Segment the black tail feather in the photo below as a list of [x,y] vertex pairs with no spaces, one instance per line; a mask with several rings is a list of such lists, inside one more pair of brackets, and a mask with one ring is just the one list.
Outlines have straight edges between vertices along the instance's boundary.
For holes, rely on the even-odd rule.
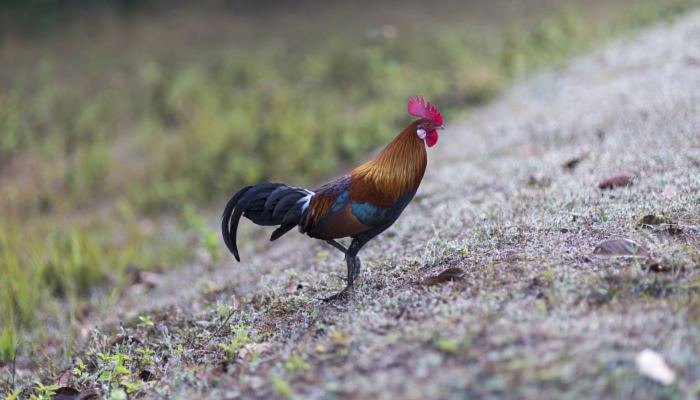
[[305,189],[292,187],[277,183],[265,183],[243,188],[230,199],[224,210],[222,218],[222,234],[227,247],[238,261],[240,261],[239,253],[236,242],[237,228],[242,215],[259,225],[267,226],[282,225],[273,232],[270,240],[275,240],[290,230],[299,223],[304,211],[304,203],[301,199],[313,193]]
[[286,197],[282,197],[277,203],[274,207],[272,211],[272,218],[282,217],[289,211],[291,206],[298,201],[302,197],[291,195],[287,195]]
[[240,213],[233,222],[232,215],[241,197],[247,193],[253,186],[249,186],[242,189],[231,198],[225,207],[222,217],[222,233],[224,241],[227,247],[238,261],[240,261],[238,250],[236,244],[236,237],[238,222],[240,218]]
[[274,231],[273,232],[270,238],[270,241],[274,241],[292,229],[297,225],[293,224],[289,224],[287,225],[283,225],[278,228]]

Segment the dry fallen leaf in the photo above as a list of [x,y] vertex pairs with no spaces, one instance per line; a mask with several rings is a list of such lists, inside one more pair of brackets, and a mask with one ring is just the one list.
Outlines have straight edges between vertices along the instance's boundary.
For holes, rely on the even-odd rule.
[[638,225],[643,226],[647,225],[648,226],[654,225],[658,225],[670,222],[670,218],[666,216],[660,215],[649,214],[644,216],[638,221]]
[[665,272],[669,272],[673,270],[672,266],[664,260],[659,258],[651,258],[647,260],[646,264],[650,271],[660,273]]
[[56,400],[76,400],[80,394],[79,390],[69,387],[59,387],[55,392],[53,399]]
[[61,375],[56,379],[57,380],[53,383],[62,387],[70,387],[72,384],[72,374],[70,369],[68,369],[61,373]]
[[73,388],[69,387],[61,387],[56,390],[54,395],[51,399],[58,400],[93,400],[99,398],[99,393],[94,389],[87,389],[79,392],[79,391]]
[[682,234],[685,231],[679,225],[675,224],[663,224],[653,229],[654,233],[664,235],[673,236]]
[[303,284],[299,283],[295,284],[296,283],[291,283],[285,288],[285,292],[289,294],[294,294],[300,291],[304,288]]
[[343,347],[347,346],[350,342],[350,336],[344,332],[338,331],[332,331],[329,335],[335,345]]
[[589,154],[583,154],[583,155],[576,157],[573,158],[569,160],[563,164],[563,168],[567,170],[572,170],[576,168],[587,156]]
[[527,183],[528,186],[543,188],[545,188],[551,185],[552,181],[552,179],[548,177],[541,174],[533,174],[529,176]]
[[87,389],[82,391],[81,391],[79,395],[76,400],[89,400],[98,399],[99,397],[99,392],[95,389]]
[[461,268],[448,268],[437,275],[426,278],[423,283],[426,285],[434,285],[445,282],[460,279],[464,276],[464,272]]
[[600,182],[598,186],[601,189],[611,189],[619,187],[631,186],[633,184],[633,180],[631,176],[627,174],[619,174],[608,178]]
[[243,362],[247,362],[253,355],[262,355],[272,350],[274,346],[273,343],[267,342],[261,343],[250,343],[245,345],[239,350],[238,355]]
[[636,356],[636,364],[640,373],[650,379],[658,383],[665,385],[671,385],[675,380],[675,373],[666,363],[660,354],[650,349],[645,349]]
[[149,272],[141,271],[139,274],[139,281],[143,283],[148,289],[153,288],[157,286],[162,282],[162,278],[160,274]]
[[111,346],[121,345],[130,343],[137,344],[142,344],[142,341],[137,337],[129,335],[117,335],[110,343]]
[[613,239],[604,241],[597,244],[593,252],[593,254],[600,256],[634,257],[644,257],[648,256],[646,250],[640,245],[629,239],[619,238],[621,239]]

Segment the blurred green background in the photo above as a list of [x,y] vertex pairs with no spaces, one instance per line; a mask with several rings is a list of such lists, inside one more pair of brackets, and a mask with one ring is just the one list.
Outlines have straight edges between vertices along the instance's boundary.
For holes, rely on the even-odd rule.
[[625,0],[603,1],[511,0],[342,2],[226,1],[114,1],[0,0],[0,328],[0,362],[11,359],[17,347],[29,353],[39,351],[55,328],[67,338],[77,335],[75,325],[97,307],[108,307],[120,296],[134,271],[185,267],[196,249],[205,249],[215,261],[223,254],[214,222],[228,197],[243,185],[266,180],[277,180],[311,187],[362,160],[373,149],[390,140],[410,119],[405,112],[406,99],[420,93],[439,106],[449,126],[464,113],[496,96],[515,81],[545,67],[553,67],[611,37],[619,37],[658,20],[670,18],[698,5],[698,0]]

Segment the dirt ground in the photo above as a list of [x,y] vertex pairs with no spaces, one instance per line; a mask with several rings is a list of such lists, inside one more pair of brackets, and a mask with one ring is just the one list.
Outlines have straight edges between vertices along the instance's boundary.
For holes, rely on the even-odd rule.
[[[360,252],[364,264],[358,287],[350,299],[327,304],[318,300],[342,288],[345,268],[341,255],[331,247],[294,233],[272,244],[264,240],[269,233],[244,223],[240,239],[242,264],[229,257],[214,262],[204,252],[190,268],[166,274],[149,290],[135,289],[104,321],[99,333],[88,333],[76,352],[90,369],[98,365],[95,354],[121,351],[136,358],[139,349],[152,349],[151,362],[131,365],[150,374],[138,394],[149,397],[196,398],[532,398],[695,398],[700,395],[700,38],[700,13],[693,13],[668,26],[662,25],[520,84],[493,103],[461,119],[445,117],[447,128],[429,151],[429,168],[417,197],[394,226]],[[646,348],[659,352],[677,376],[673,384],[665,386],[640,374],[634,358]],[[604,255],[596,246],[605,240],[627,238],[641,246],[632,257]],[[600,190],[601,181],[617,175],[627,175],[631,185]],[[460,268],[449,281],[433,278],[448,268]],[[659,217],[646,226],[637,224],[646,214]],[[117,340],[131,335],[136,341]]]

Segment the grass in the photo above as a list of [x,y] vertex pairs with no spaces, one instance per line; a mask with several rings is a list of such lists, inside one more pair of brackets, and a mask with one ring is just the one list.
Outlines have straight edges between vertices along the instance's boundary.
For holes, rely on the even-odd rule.
[[[101,72],[65,81],[60,58],[43,60],[35,70],[15,71],[0,93],[0,151],[3,223],[0,227],[0,272],[6,282],[0,295],[0,361],[12,361],[18,344],[26,367],[50,375],[67,362],[75,368],[76,387],[97,384],[103,393],[159,391],[140,376],[144,370],[163,373],[150,363],[159,356],[192,367],[177,371],[182,382],[195,382],[197,374],[212,375],[215,368],[233,368],[243,381],[242,386],[256,393],[258,371],[263,371],[272,391],[280,397],[292,397],[300,392],[296,379],[316,381],[311,375],[320,362],[338,366],[354,346],[355,328],[331,317],[334,308],[314,306],[315,291],[306,292],[316,279],[291,273],[269,284],[276,289],[280,283],[293,294],[279,297],[276,292],[240,295],[241,309],[229,322],[221,295],[231,288],[210,285],[211,295],[222,303],[209,304],[199,323],[186,313],[176,311],[171,322],[165,315],[141,316],[128,323],[124,336],[137,331],[140,343],[109,346],[110,335],[98,332],[76,352],[86,359],[78,364],[72,344],[80,328],[128,295],[135,273],[194,263],[202,256],[213,266],[221,253],[217,235],[198,211],[223,198],[239,185],[269,179],[309,184],[334,173],[340,165],[349,165],[392,136],[406,120],[401,103],[412,94],[424,93],[454,120],[468,107],[485,103],[515,81],[542,68],[555,66],[605,39],[680,13],[696,4],[689,0],[666,2],[642,1],[601,20],[569,8],[546,14],[524,30],[503,30],[485,35],[460,26],[437,27],[431,31],[410,32],[370,44],[339,35],[320,38],[311,45],[281,46],[272,42],[198,58],[136,57],[134,61],[112,67],[108,58]],[[497,251],[505,238],[521,243],[523,233],[496,223],[473,226],[473,235],[461,240],[436,237],[421,258],[383,267],[382,277],[363,289],[392,293],[392,279],[411,284],[428,269],[466,260],[483,251]],[[592,307],[616,307],[619,300],[642,296],[654,299],[669,293],[694,293],[693,280],[676,281],[639,274],[619,280],[610,276],[586,277],[582,298],[592,299]],[[482,340],[477,332],[426,330],[426,335],[409,326],[401,334],[431,351],[417,366],[428,369],[432,361],[479,357],[470,346]],[[479,316],[496,322],[503,319],[498,300],[486,293],[498,282],[507,283],[519,278],[503,275],[497,268],[481,265],[483,278],[465,288],[455,284],[454,289],[485,292],[478,303],[463,305]],[[537,275],[545,299],[529,305],[536,316],[559,310],[546,299],[570,297],[571,286],[557,286],[554,265]],[[269,362],[261,345],[308,332],[320,342],[302,341],[304,347],[285,349],[285,356]],[[380,308],[386,319],[423,299],[408,295],[389,304],[363,303],[361,307]],[[558,360],[513,360],[509,368],[520,371],[531,367],[544,377],[552,374]],[[447,306],[425,305],[445,323],[460,312]],[[439,287],[426,290],[434,301],[447,302],[459,293]],[[62,363],[28,362],[49,350]],[[616,217],[604,206],[595,221],[605,224]],[[329,382],[326,390],[348,393],[347,383]],[[480,206],[478,196],[471,200],[494,220],[499,209]],[[333,258],[317,253],[319,263],[332,264]],[[325,276],[321,284],[332,289],[338,283]],[[34,392],[46,395],[50,386],[36,386]],[[61,344],[46,344],[59,334]],[[39,320],[46,323],[46,329],[35,329]],[[503,383],[488,381],[489,389]]]
[[[171,237],[169,243],[140,231],[136,227],[124,232],[112,232],[110,227],[96,225],[72,226],[58,229],[50,223],[35,221],[27,227],[27,220],[11,220],[5,220],[0,235],[0,272],[5,279],[0,299],[2,305],[3,337],[0,350],[4,360],[11,360],[17,345],[28,345],[20,338],[30,338],[37,343],[44,342],[57,328],[69,336],[73,335],[71,326],[83,319],[91,306],[84,301],[101,293],[105,304],[109,304],[123,292],[124,288],[132,284],[129,277],[141,270],[151,270],[184,263],[188,256],[188,251],[179,238]],[[28,327],[34,327],[29,335],[19,335]],[[46,319],[46,313],[54,314],[54,318]],[[71,356],[69,352],[62,356]]]
[[[543,17],[532,29],[482,33],[458,26],[441,27],[370,45],[335,34],[309,45],[241,47],[192,62],[154,57],[111,68],[97,66],[97,76],[61,83],[60,60],[46,59],[35,70],[17,72],[0,98],[0,123],[3,133],[0,143],[0,160],[7,162],[26,152],[41,159],[33,172],[38,183],[30,194],[11,182],[3,204],[11,210],[36,211],[47,205],[66,210],[107,197],[123,197],[139,211],[154,212],[189,201],[206,202],[230,193],[232,187],[267,179],[293,179],[310,184],[336,170],[338,165],[352,163],[391,137],[397,126],[407,119],[396,101],[423,92],[450,114],[493,97],[514,80],[544,66],[552,66],[606,38],[678,13],[695,3],[687,0],[669,2],[645,1],[620,11],[620,15],[603,23],[582,18],[573,7]],[[118,73],[130,76],[125,81],[118,78]],[[120,152],[130,152],[127,161]]]

